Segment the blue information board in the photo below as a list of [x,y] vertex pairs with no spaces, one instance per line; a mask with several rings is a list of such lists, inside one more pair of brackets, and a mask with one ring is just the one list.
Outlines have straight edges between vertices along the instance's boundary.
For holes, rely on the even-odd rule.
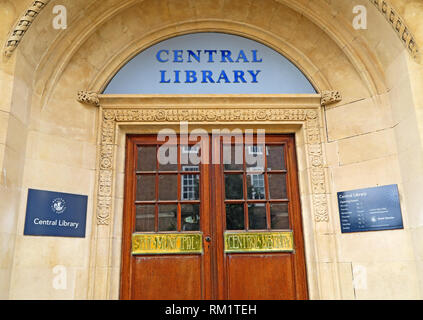
[[65,237],[85,237],[87,204],[88,196],[39,190],[29,189],[28,193],[25,224],[24,231],[24,235],[50,236]]
[[398,229],[403,229],[403,224],[397,184],[377,187],[340,192],[337,193],[339,213],[340,213],[341,231],[343,233]]

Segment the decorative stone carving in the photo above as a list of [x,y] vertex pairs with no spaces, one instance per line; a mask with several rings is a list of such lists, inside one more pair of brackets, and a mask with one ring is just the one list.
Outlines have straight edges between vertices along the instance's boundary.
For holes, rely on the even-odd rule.
[[31,25],[34,20],[41,11],[51,0],[38,0],[33,2],[31,6],[27,9],[14,28],[6,42],[5,46],[4,51],[5,56],[10,57],[18,45],[28,29]]
[[104,119],[108,121],[114,119],[119,122],[156,121],[202,121],[206,122],[225,121],[272,121],[293,120],[302,121],[306,120],[307,114],[307,110],[297,109],[225,109],[175,109],[117,109],[113,110],[109,109],[104,113]]
[[91,104],[97,106],[99,106],[99,101],[98,94],[95,92],[80,90],[82,91],[78,91],[77,100],[82,103]]
[[323,91],[322,93],[321,104],[322,106],[326,106],[330,104],[332,104],[338,102],[342,100],[342,97],[339,91]]
[[177,122],[186,121],[210,123],[216,122],[245,121],[264,121],[268,122],[277,121],[287,121],[304,122],[308,146],[308,157],[311,162],[310,176],[315,218],[317,222],[328,221],[328,209],[326,197],[326,185],[319,122],[319,115],[316,109],[288,109],[284,108],[258,109],[250,108],[246,109],[232,108],[218,109],[202,108],[191,109],[185,108],[114,108],[105,107],[102,111],[101,117],[102,121],[101,128],[99,170],[97,197],[97,225],[109,225],[111,216],[113,199],[112,188],[114,182],[113,169],[115,146],[116,123],[165,122]]
[[309,145],[309,149],[308,153],[310,157],[311,165],[314,167],[319,167],[323,166],[323,164],[322,159],[323,161],[322,154],[322,146],[319,144]]
[[406,24],[404,20],[388,1],[384,0],[369,0],[379,11],[391,25],[397,35],[400,39],[407,50],[413,58],[418,58],[419,50],[417,43],[414,37],[409,28]]
[[327,208],[328,208],[327,198],[326,194],[313,194],[313,205],[315,216],[315,221],[318,222],[327,222],[329,219]]
[[326,192],[325,183],[325,178],[324,169],[322,165],[317,166],[319,167],[313,167],[311,170],[311,177],[313,192],[313,194],[323,194]]

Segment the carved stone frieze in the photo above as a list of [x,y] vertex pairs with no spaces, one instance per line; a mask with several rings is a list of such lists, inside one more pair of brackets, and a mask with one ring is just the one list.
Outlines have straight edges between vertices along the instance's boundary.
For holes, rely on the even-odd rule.
[[328,221],[328,209],[326,197],[326,185],[324,169],[324,164],[321,141],[318,112],[313,109],[297,109],[273,108],[261,109],[250,108],[246,109],[232,108],[219,109],[201,108],[192,109],[184,108],[131,108],[127,109],[115,108],[106,108],[101,111],[101,123],[99,171],[97,198],[97,225],[109,225],[112,212],[113,194],[112,188],[114,181],[113,168],[115,149],[116,123],[165,122],[177,122],[186,121],[210,123],[215,122],[248,121],[263,121],[267,122],[278,121],[291,121],[302,122],[305,126],[308,148],[307,152],[311,165],[310,174],[311,188],[313,199],[315,221]]
[[5,45],[4,52],[5,56],[10,57],[18,45],[28,29],[30,27],[34,20],[50,1],[51,0],[38,0],[33,2],[29,8],[24,13],[15,26],[7,40]]
[[119,122],[144,122],[166,121],[170,122],[191,121],[199,122],[232,121],[279,121],[288,120],[305,121],[307,117],[307,110],[301,109],[217,109],[128,109],[109,109],[104,112],[104,119],[107,121],[115,120]]

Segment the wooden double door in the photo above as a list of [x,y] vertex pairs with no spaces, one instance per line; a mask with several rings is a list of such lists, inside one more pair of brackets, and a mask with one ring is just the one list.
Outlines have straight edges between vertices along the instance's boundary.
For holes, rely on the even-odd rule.
[[203,136],[194,141],[188,141],[180,135],[160,142],[156,136],[129,135],[127,139],[121,282],[120,299],[173,299],[177,300],[216,299],[308,299],[307,286],[294,137],[290,135],[266,135],[265,140],[254,137],[247,142],[247,136]]

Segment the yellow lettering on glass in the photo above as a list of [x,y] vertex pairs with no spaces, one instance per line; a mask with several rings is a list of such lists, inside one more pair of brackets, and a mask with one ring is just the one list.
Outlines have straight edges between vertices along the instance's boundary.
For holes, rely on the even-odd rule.
[[186,253],[195,254],[195,253],[202,254],[202,233],[188,233],[158,234],[152,234],[132,233],[132,254],[135,255],[162,254],[188,254]]
[[225,232],[225,253],[244,252],[292,252],[294,248],[293,236],[292,231],[286,231],[282,232]]

